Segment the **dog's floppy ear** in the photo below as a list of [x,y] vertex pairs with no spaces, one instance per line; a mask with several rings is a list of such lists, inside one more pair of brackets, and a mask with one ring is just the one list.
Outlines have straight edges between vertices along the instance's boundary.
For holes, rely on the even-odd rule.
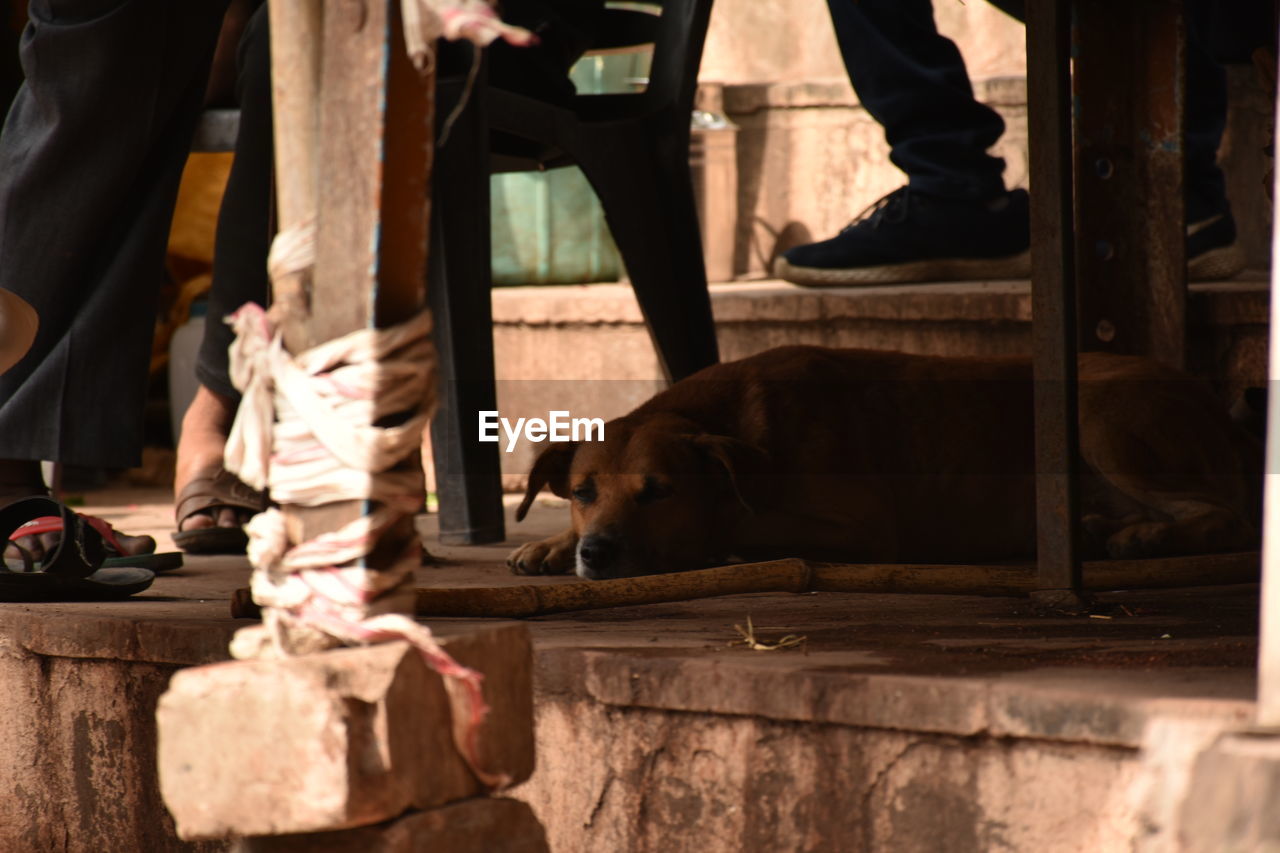
[[748,484],[758,475],[764,472],[769,462],[769,456],[763,449],[751,443],[727,436],[708,434],[701,434],[693,437],[694,444],[714,461],[725,469],[731,489],[739,502],[749,513],[755,511],[744,495],[744,490],[749,492]]
[[522,521],[536,496],[544,486],[548,486],[554,494],[565,499],[569,497],[568,477],[571,464],[579,442],[553,442],[539,454],[530,471],[526,491],[522,501],[516,511],[515,517],[517,521]]

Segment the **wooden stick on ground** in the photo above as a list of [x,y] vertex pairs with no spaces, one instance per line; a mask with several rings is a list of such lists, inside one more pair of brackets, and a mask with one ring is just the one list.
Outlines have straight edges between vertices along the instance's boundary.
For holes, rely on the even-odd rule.
[[[776,592],[907,593],[1022,597],[1036,588],[1033,566],[993,566],[811,563],[797,558],[627,579],[497,587],[451,588],[418,588],[416,615],[422,617],[525,618],[556,613],[692,600],[738,594]],[[1249,552],[1142,560],[1093,561],[1084,564],[1085,587],[1094,590],[1144,589],[1255,583],[1259,578],[1259,554]],[[246,590],[237,590],[232,600],[232,616],[251,619],[259,615]]]

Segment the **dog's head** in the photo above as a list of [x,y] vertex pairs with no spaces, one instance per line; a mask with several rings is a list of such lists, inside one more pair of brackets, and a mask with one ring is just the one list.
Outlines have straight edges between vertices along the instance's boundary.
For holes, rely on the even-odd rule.
[[604,441],[551,444],[539,456],[531,469],[526,493],[515,517],[522,520],[537,493],[545,486],[571,502],[572,524],[579,537],[575,571],[580,577],[592,579],[615,578],[700,568],[727,554],[732,530],[751,509],[751,482],[766,460],[764,451],[738,439],[696,431],[686,421],[651,419],[636,423],[617,421],[606,424]]

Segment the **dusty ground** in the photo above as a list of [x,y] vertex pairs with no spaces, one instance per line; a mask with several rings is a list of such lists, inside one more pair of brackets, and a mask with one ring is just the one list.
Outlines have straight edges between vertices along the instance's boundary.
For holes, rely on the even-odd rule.
[[[1207,698],[1252,699],[1257,645],[1257,588],[1249,585],[1186,590],[1113,593],[1099,597],[1103,605],[1090,617],[1045,617],[1024,600],[950,596],[819,594],[752,594],[709,600],[545,616],[526,620],[539,649],[609,650],[647,658],[694,658],[744,664],[751,669],[956,676],[993,676],[1036,671],[1107,670],[1115,676],[1143,674],[1138,682],[1152,689]],[[149,590],[130,601],[108,604],[1,605],[13,615],[78,615],[83,626],[69,630],[95,646],[85,632],[95,616],[158,628],[161,622],[181,634],[200,624],[201,645],[214,654],[207,628],[224,637],[237,623],[229,618],[228,599],[233,589],[247,585],[248,563],[241,557],[187,557],[184,569],[162,575]],[[474,586],[573,582],[572,578],[514,578],[501,562],[512,545],[556,531],[567,516],[560,501],[549,498],[539,502],[524,523],[509,522],[509,542],[497,546],[449,547],[431,541],[432,517],[421,520],[437,564],[420,569],[420,583],[430,586]],[[130,532],[155,534],[163,551],[172,548],[169,497],[161,490],[117,491],[87,494],[85,508]],[[802,639],[797,645],[776,651],[751,651],[738,642],[750,617],[758,639],[771,643],[789,634]],[[445,625],[467,620],[437,620]]]
[[[1109,595],[1092,616],[1045,616],[1024,600],[949,596],[772,593],[554,615],[525,620],[534,642],[538,770],[513,793],[533,805],[557,853],[583,851],[948,850],[1128,850],[1136,835],[1175,831],[1172,816],[1183,789],[1149,746],[1167,731],[1182,752],[1204,734],[1251,724],[1254,712],[1258,590],[1254,585]],[[154,703],[176,667],[224,659],[230,633],[247,622],[229,616],[229,596],[249,579],[244,557],[194,557],[132,600],[107,604],[0,604],[0,710],[10,726],[0,734],[0,776],[24,787],[0,809],[0,848],[196,850],[175,840],[154,781]],[[430,544],[439,564],[420,569],[420,584],[435,586],[553,584],[575,579],[512,577],[502,563],[512,544],[556,531],[567,516],[559,501],[546,500],[500,546],[461,548]],[[130,532],[151,532],[168,550],[171,508],[166,491],[118,491],[88,495],[86,508]],[[795,645],[772,651],[749,650],[739,642],[749,619],[763,643],[794,637]],[[439,619],[430,623],[439,632],[466,631],[481,620]]]

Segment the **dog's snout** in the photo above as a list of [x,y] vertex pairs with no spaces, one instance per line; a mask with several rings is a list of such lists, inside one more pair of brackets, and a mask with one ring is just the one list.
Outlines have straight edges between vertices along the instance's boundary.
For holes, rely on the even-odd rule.
[[621,549],[618,541],[610,536],[599,534],[592,534],[583,538],[579,547],[578,556],[581,563],[588,570],[598,572],[610,568],[616,561]]

